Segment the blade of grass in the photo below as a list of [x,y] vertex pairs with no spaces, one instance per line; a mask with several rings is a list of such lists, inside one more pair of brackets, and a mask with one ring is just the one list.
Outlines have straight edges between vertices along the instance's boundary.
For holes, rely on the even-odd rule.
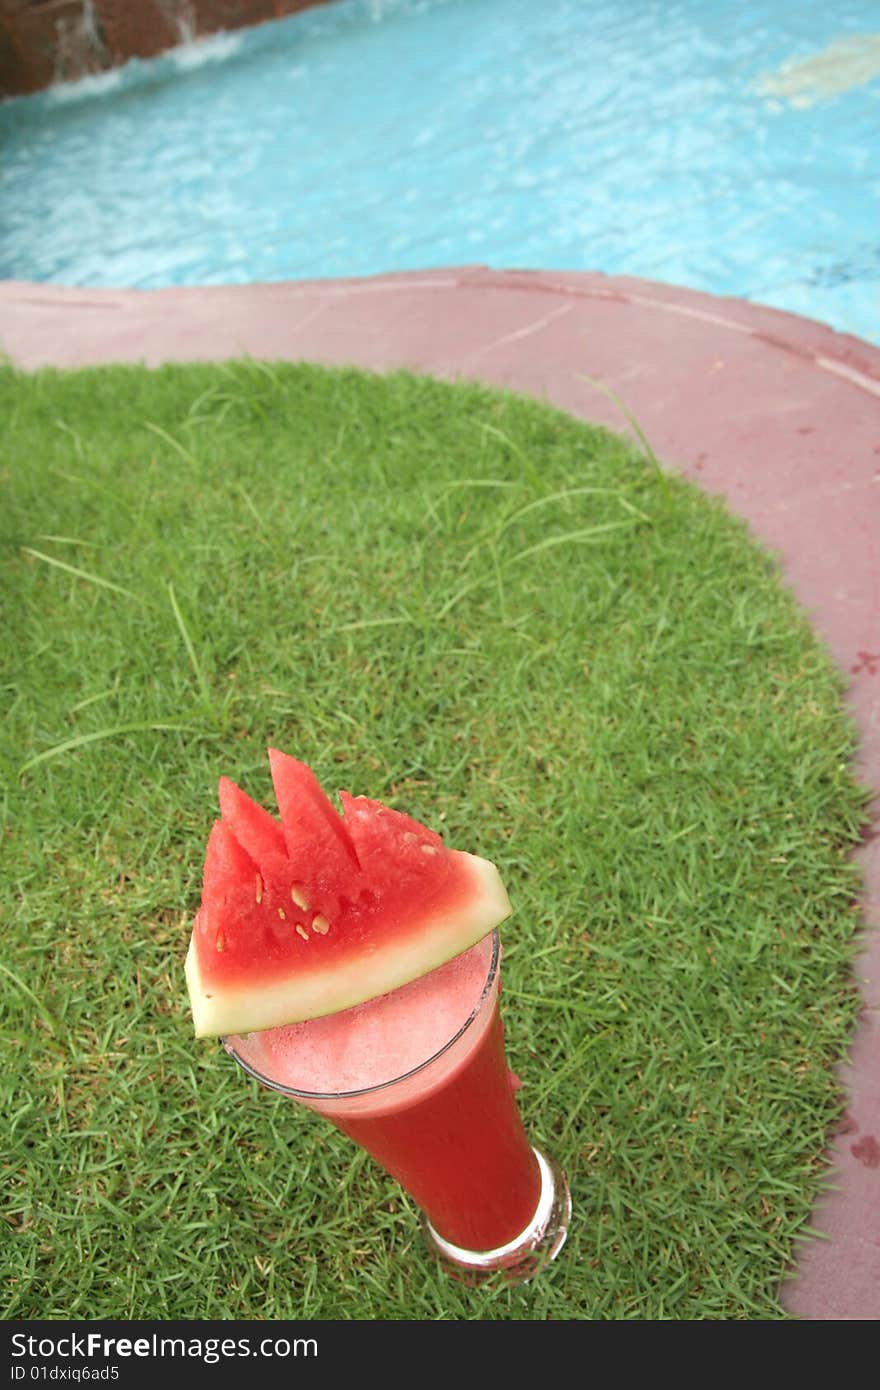
[[119,688],[119,676],[110,688],[92,695],[72,705],[68,711],[68,715],[76,714],[91,705],[99,702],[117,693]]
[[645,521],[650,521],[650,517],[631,502],[618,490],[598,487],[586,486],[575,488],[568,488],[537,499],[518,509],[506,518],[496,533],[496,539],[500,537],[509,527],[524,516],[547,505],[576,496],[589,495],[610,496],[615,498],[626,510]]
[[540,477],[534,465],[523,449],[512,440],[506,433],[495,426],[482,422],[480,427],[483,432],[496,438],[503,442],[522,463],[524,470],[532,485],[536,487],[540,485]]
[[638,525],[638,521],[623,521],[602,524],[598,526],[547,537],[533,545],[524,549],[504,562],[509,565],[515,565],[530,556],[550,548],[570,543],[586,543],[591,542],[610,532],[620,530],[631,530]]
[[409,614],[396,616],[382,617],[354,621],[338,625],[328,630],[332,633],[338,633],[374,627],[380,627],[415,623],[415,619]]
[[68,544],[86,548],[97,549],[101,548],[98,543],[89,541],[78,537],[73,537],[51,534],[41,534],[37,535],[37,539],[60,544]]
[[169,581],[167,585],[170,601],[173,613],[206,706],[213,713],[216,720],[216,710],[210,686],[203,670],[175,594],[173,583]]
[[60,478],[67,482],[71,482],[90,489],[109,500],[116,506],[123,510],[135,520],[135,514],[131,506],[121,494],[95,479],[85,476],[74,474],[58,468],[49,468],[50,476]]
[[490,488],[508,489],[515,488],[520,485],[514,480],[496,479],[464,478],[451,481],[444,485],[440,495],[462,488]]
[[60,1031],[60,1025],[43,1002],[31,988],[14,972],[0,961],[0,972],[8,978],[23,994],[29,998],[53,1035],[57,1036]]
[[143,602],[139,595],[126,588],[92,573],[66,563],[27,546],[20,547],[23,552],[47,564],[100,587],[132,599],[139,604]]
[[80,460],[85,460],[85,450],[82,439],[78,433],[64,421],[57,418],[54,422],[57,428],[69,435],[73,441],[75,451]]
[[151,421],[144,421],[144,426],[166,442],[182,457],[188,462],[198,467],[200,466],[198,461],[192,453],[168,432],[163,428]]
[[268,527],[259,513],[250,495],[240,481],[236,481],[236,488],[255,520],[260,530],[267,537],[272,536]]
[[89,745],[131,733],[151,731],[195,731],[195,727],[189,724],[157,721],[140,721],[106,728],[77,736],[57,744],[28,760],[19,769],[19,777],[41,764],[67,753]]
[[588,1052],[608,1036],[610,1030],[606,1028],[597,1033],[586,1036],[565,1063],[556,1067],[547,1081],[542,1085],[538,1084],[531,1097],[534,1104],[543,1104],[560,1086],[564,1079],[579,1068]]
[[642,446],[646,458],[653,466],[656,471],[665,496],[668,501],[669,493],[667,476],[637,418],[613,389],[604,382],[585,374],[580,374],[580,379],[606,396],[622,414],[634,431]]

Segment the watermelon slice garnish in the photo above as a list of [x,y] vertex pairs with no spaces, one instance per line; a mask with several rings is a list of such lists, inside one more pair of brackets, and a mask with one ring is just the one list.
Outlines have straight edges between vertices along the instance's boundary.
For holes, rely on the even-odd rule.
[[338,1012],[407,984],[467,950],[511,914],[511,905],[495,865],[475,855],[447,848],[438,834],[410,817],[366,797],[340,793],[343,815],[333,806],[308,766],[274,749],[269,756],[280,821],[225,777],[219,787],[221,816],[209,834],[204,868],[202,897],[186,961],[186,977],[197,1037],[254,1032]]

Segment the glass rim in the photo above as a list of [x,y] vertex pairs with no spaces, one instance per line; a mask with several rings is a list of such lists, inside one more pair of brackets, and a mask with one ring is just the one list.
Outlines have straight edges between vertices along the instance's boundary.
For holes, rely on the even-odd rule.
[[[363,1088],[345,1091],[313,1092],[290,1087],[270,1079],[241,1057],[234,1047],[229,1045],[228,1037],[242,1035],[227,1035],[220,1039],[224,1049],[245,1072],[267,1088],[305,1102],[333,1102],[359,1099],[379,1095],[390,1088],[415,1078],[441,1058],[466,1034],[480,1015],[498,977],[501,951],[500,933],[497,927],[492,930],[492,953],[485,982],[471,1012],[454,1034],[436,1052],[404,1073]],[[481,943],[477,942],[469,950]]]

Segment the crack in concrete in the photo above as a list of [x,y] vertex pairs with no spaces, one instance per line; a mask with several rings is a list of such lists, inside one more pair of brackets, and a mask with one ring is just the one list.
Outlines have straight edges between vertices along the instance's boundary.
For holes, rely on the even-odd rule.
[[566,302],[558,308],[520,328],[499,336],[468,355],[465,361],[470,362],[476,361],[499,348],[534,335],[561,317],[570,313],[574,307],[571,303]]

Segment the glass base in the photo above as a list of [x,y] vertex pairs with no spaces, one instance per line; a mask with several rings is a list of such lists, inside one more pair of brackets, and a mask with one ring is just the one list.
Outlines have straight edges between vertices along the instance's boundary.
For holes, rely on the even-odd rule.
[[572,1210],[571,1198],[565,1174],[555,1161],[534,1148],[542,1179],[541,1193],[534,1217],[525,1230],[504,1246],[485,1251],[471,1251],[448,1242],[435,1231],[426,1217],[422,1214],[422,1232],[429,1249],[451,1275],[460,1281],[475,1286],[500,1273],[510,1283],[528,1283],[541,1268],[558,1254],[565,1242]]

